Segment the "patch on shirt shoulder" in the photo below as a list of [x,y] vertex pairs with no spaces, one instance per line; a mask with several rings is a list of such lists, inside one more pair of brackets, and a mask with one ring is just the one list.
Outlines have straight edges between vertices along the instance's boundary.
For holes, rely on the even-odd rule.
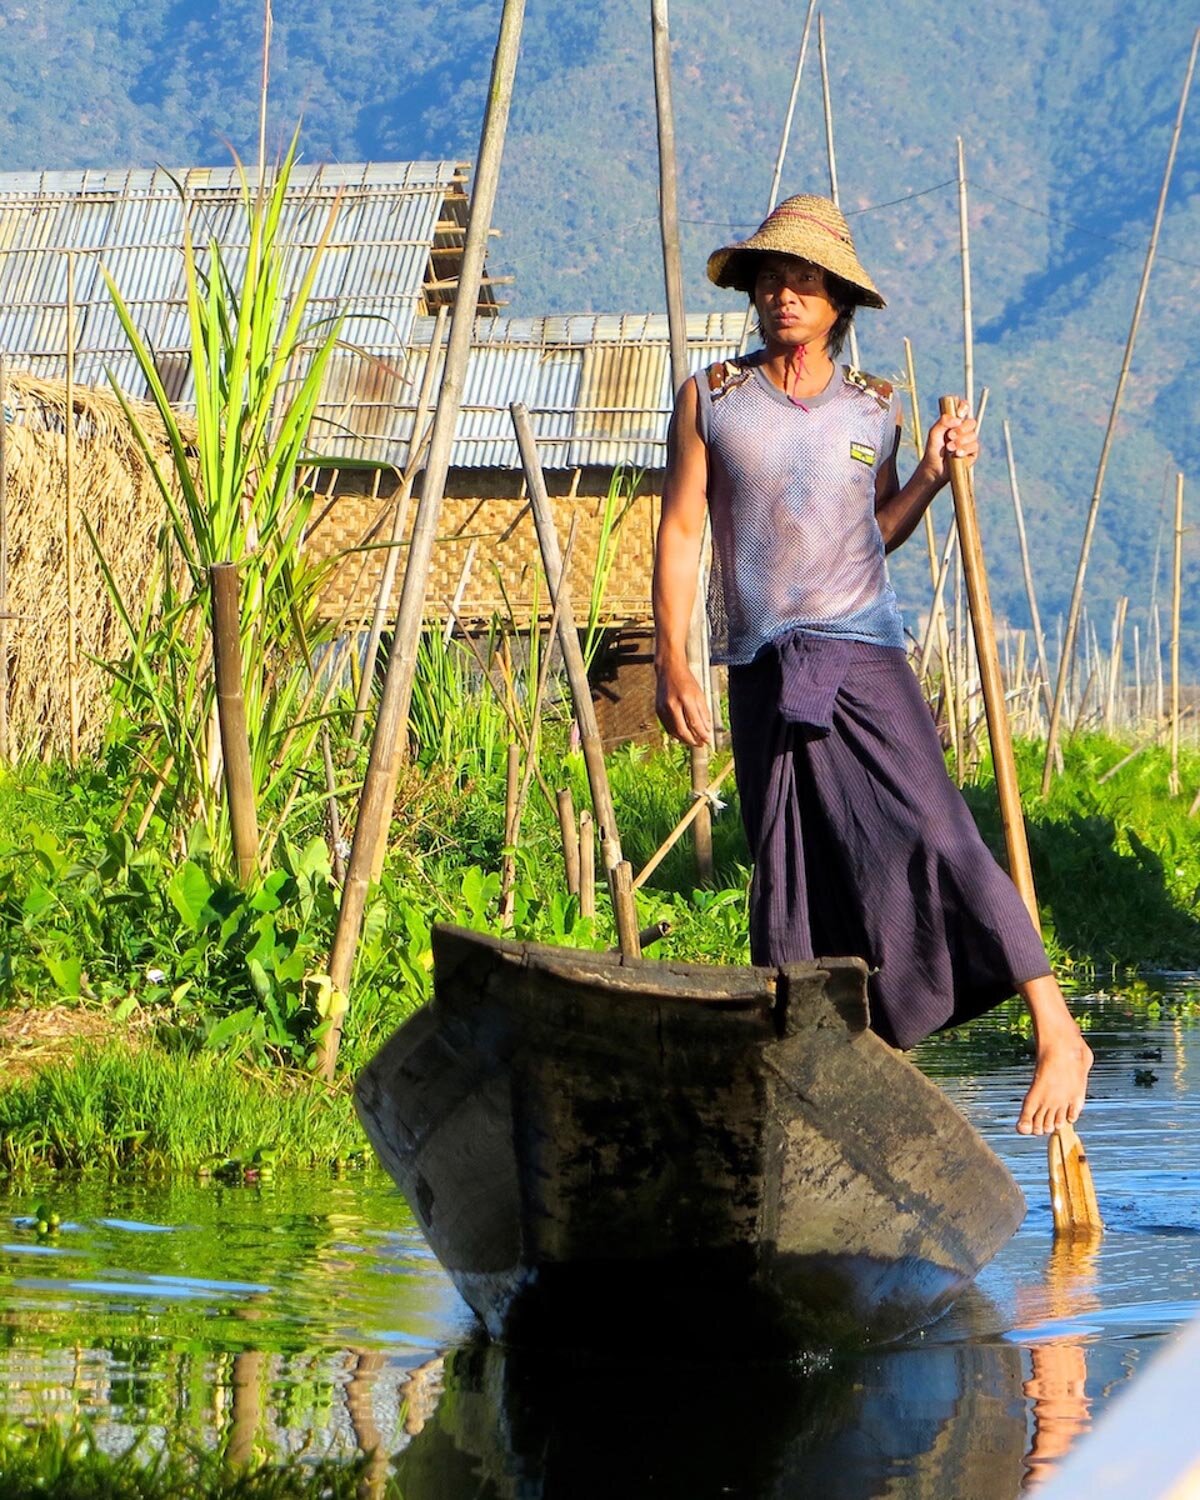
[[850,457],[869,466],[873,466],[876,458],[876,448],[866,443],[852,441],[850,445]]
[[706,372],[710,399],[715,401],[751,378],[753,369],[734,360],[716,362],[707,368]]
[[846,367],[844,381],[871,396],[883,410],[889,410],[894,396],[894,387],[890,382],[852,367]]

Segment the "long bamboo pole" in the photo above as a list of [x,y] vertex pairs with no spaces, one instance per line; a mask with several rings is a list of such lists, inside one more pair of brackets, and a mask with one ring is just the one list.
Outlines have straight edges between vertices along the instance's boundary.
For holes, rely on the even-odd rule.
[[1047,714],[1051,712],[1050,674],[1045,641],[1030,558],[1023,510],[1011,437],[1009,422],[1006,418],[1002,423],[1011,496],[1014,510],[1023,573],[1033,632],[1035,647]]
[[[816,0],[808,0],[799,53],[795,69],[780,142],[773,171],[766,212],[768,216],[777,204],[784,163],[789,143],[796,105],[804,68],[811,26]],[[748,345],[753,315],[753,306],[749,305],[746,311],[739,347],[739,354],[744,353]]]
[[974,412],[974,380],[973,313],[969,231],[968,196],[963,139],[957,136],[957,191],[958,195],[962,297],[964,366],[964,390],[969,409]]
[[8,764],[10,758],[8,701],[9,681],[7,642],[8,612],[8,555],[7,418],[5,410],[6,386],[6,357],[0,352],[0,765]]
[[[650,0],[660,186],[660,228],[669,332],[673,392],[677,394],[689,377],[679,229],[674,117],[672,105],[668,0]],[[697,588],[688,632],[687,651],[689,666],[711,700],[711,677],[707,646],[704,589]],[[703,882],[711,879],[713,871],[711,815],[707,802],[692,826],[698,878]],[[708,786],[709,748],[707,744],[689,749],[692,792],[701,796]]]
[[66,299],[65,466],[65,549],[67,624],[67,666],[69,709],[69,754],[72,767],[77,766],[79,757],[78,634],[75,542],[76,530],[75,457],[75,252],[68,252],[66,259],[67,288]]
[[1042,782],[1042,796],[1049,793],[1067,683],[1070,675],[1088,560],[1108,462],[1115,434],[1118,416],[1135,346],[1165,211],[1165,207],[1200,44],[1200,28],[1196,29],[1193,40],[1162,181],[1152,231],[1104,438],[1083,536],[1069,611],[1053,706],[1047,734],[1047,745]]
[[[1001,677],[981,539],[976,514],[971,471],[964,461],[953,456],[948,463],[982,686],[1010,874],[1036,929],[1040,931],[1040,920]],[[1056,1233],[1099,1233],[1102,1228],[1089,1166],[1073,1127],[1067,1124],[1051,1136],[1049,1143],[1051,1193]],[[945,396],[941,403],[942,415],[954,414],[954,399]]]
[[407,524],[413,485],[423,459],[430,434],[426,429],[434,381],[439,362],[448,310],[444,303],[437,312],[418,395],[409,442],[409,454],[393,504],[391,531],[367,642],[364,652],[359,686],[351,729],[351,742],[358,743],[362,737],[374,676],[379,644],[390,608],[402,541]]
[[[823,14],[818,14],[818,46],[820,65],[830,196],[835,204],[840,208],[840,200],[835,147],[831,95]],[[856,369],[860,367],[859,354],[855,330],[852,323],[849,334],[851,361]]]
[[597,822],[597,831],[610,890],[622,953],[633,957],[639,953],[637,920],[630,881],[614,874],[622,866],[630,874],[622,853],[600,735],[559,545],[528,411],[522,403],[512,403],[510,410],[518,441],[531,506],[549,589],[558,615],[558,639],[570,685]]
[[235,564],[222,563],[209,566],[213,622],[213,655],[219,727],[234,854],[240,883],[246,885],[252,880],[258,865],[258,834],[243,690],[238,576]]
[[329,1080],[335,1070],[354,959],[361,928],[381,821],[390,814],[392,765],[402,727],[407,721],[433,547],[460,405],[502,155],[524,12],[524,0],[505,0],[494,60],[441,389],[431,437],[420,506],[411,541],[397,617],[330,960],[330,995],[328,1025],[318,1045],[318,1070]]
[[1176,474],[1174,525],[1172,621],[1171,650],[1171,713],[1172,721],[1169,787],[1171,795],[1178,795],[1180,788],[1179,761],[1180,685],[1180,632],[1182,593],[1182,557],[1184,477],[1181,472]]

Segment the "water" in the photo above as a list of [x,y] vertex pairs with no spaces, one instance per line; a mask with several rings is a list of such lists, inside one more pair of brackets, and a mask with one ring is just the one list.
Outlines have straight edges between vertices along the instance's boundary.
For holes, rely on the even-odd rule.
[[[730,1362],[714,1347],[710,1364],[681,1366],[651,1338],[605,1363],[507,1354],[476,1341],[471,1316],[429,1254],[396,1192],[380,1174],[283,1176],[273,1185],[44,1182],[0,1193],[0,1405],[11,1415],[81,1412],[114,1451],[142,1432],[231,1447],[236,1455],[311,1457],[378,1448],[377,1479],[395,1467],[405,1500],[466,1497],[703,1496],[1011,1500],[1047,1471],[1200,1306],[1200,1055],[1194,984],[1178,983],[1155,1015],[1111,996],[1088,1001],[1097,1066],[1083,1130],[1108,1229],[1090,1256],[1053,1250],[1043,1145],[1011,1133],[1030,1064],[1000,1024],[984,1023],[964,1042],[928,1048],[921,1059],[1013,1169],[1031,1206],[1022,1229],[942,1322],[900,1345],[855,1357],[758,1366]],[[39,1239],[31,1215],[40,1200],[64,1218],[57,1236]]]

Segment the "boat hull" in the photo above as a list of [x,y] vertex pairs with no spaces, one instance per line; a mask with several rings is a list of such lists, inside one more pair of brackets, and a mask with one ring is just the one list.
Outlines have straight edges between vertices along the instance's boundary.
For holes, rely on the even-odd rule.
[[511,1343],[595,1344],[655,1333],[674,1343],[769,1350],[852,1344],[893,1338],[938,1316],[1016,1229],[1024,1202],[1008,1171],[942,1093],[867,1028],[866,969],[858,960],[827,960],[775,970],[668,964],[500,940],[440,926],[434,932],[435,998],[392,1037],[358,1080],[355,1101],[364,1126],[443,1265],[493,1337]]

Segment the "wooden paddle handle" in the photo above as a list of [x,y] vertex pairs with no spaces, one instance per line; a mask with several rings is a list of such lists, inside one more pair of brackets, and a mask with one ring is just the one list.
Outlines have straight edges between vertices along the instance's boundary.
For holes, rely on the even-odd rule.
[[[948,463],[958,533],[978,659],[1010,875],[1039,933],[1040,919],[1024,823],[983,554],[976,514],[971,467],[959,457],[949,456]],[[957,415],[955,398],[943,396],[940,403],[941,415]]]

